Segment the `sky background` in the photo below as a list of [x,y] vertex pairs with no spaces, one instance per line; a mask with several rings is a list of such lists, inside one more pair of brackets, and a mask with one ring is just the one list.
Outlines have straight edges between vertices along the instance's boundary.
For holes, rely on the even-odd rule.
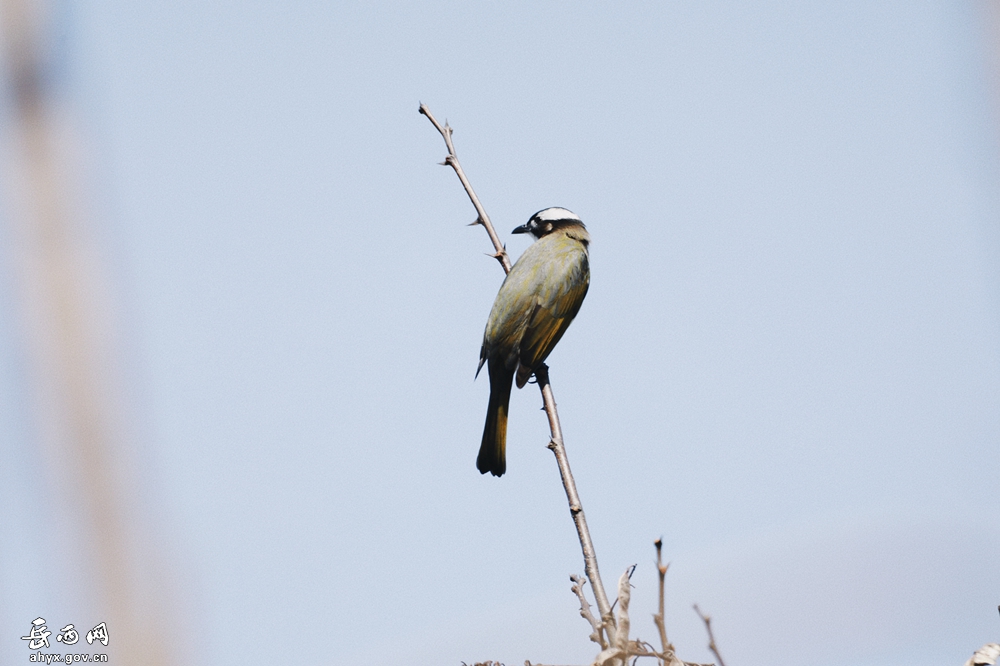
[[[569,455],[608,588],[633,563],[633,634],[653,641],[656,583],[653,540],[663,536],[668,572],[667,629],[683,660],[711,661],[693,602],[709,613],[728,666],[960,664],[985,642],[1000,641],[1000,214],[995,36],[985,2],[440,3],[72,2],[53,5],[53,94],[75,137],[78,181],[118,315],[114,322],[138,482],[133,502],[170,588],[173,629],[162,639],[189,665],[330,664],[588,663],[595,655],[567,577],[584,569],[534,385],[512,395],[506,476],[485,478],[474,469],[490,385],[474,378],[483,328],[503,275],[456,176],[441,166],[445,144],[417,108],[420,101],[454,126],[458,157],[514,258],[530,240],[508,232],[548,205],[573,209],[591,231],[592,287],[578,317],[549,360]],[[57,532],[67,505],[40,452],[13,245],[3,243],[0,276],[0,662],[26,662],[25,632],[36,615],[87,613],[87,584],[71,577]],[[3,132],[10,137],[10,87],[3,91]]]

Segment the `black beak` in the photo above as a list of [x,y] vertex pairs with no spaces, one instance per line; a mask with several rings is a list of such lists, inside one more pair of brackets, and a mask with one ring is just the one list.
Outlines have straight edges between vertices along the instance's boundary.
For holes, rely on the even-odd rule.
[[517,227],[511,231],[512,234],[518,234],[529,233],[530,231],[528,224]]

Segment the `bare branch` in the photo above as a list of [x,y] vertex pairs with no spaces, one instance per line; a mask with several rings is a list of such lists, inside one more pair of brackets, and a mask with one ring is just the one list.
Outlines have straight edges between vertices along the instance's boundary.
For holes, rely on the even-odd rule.
[[661,643],[661,651],[664,653],[673,652],[674,648],[668,641],[665,627],[664,612],[664,601],[665,579],[669,564],[665,565],[662,562],[662,539],[657,539],[654,543],[656,549],[657,559],[657,566],[659,581],[659,598],[658,613],[654,615],[654,621],[659,632]]
[[609,643],[614,643],[616,630],[610,604],[601,580],[594,548],[569,463],[562,438],[561,427],[549,378],[547,365],[543,363],[534,373],[542,394],[544,407],[549,420],[551,437],[548,447],[553,451],[559,468],[570,509],[578,534],[585,562],[585,570],[592,587]]
[[711,617],[702,613],[696,603],[694,609],[704,623],[709,637],[709,643],[708,647],[718,661],[718,666],[725,666],[724,661],[718,651],[714,638],[711,626]]
[[674,646],[668,641],[665,626],[664,612],[665,604],[665,578],[669,565],[662,562],[662,539],[657,539],[654,543],[657,553],[657,567],[659,583],[659,599],[658,612],[653,617],[659,633],[661,642],[661,651],[659,656],[662,666],[681,666],[686,663],[677,658]]
[[448,155],[442,165],[451,166],[460,180],[465,190],[477,212],[478,218],[473,224],[482,224],[486,229],[495,248],[496,252],[493,256],[497,258],[506,273],[510,272],[512,264],[489,218],[467,178],[455,152],[452,137],[453,130],[447,123],[442,127],[423,103],[419,105],[419,112],[427,117],[442,136],[448,149]]
[[581,604],[580,615],[589,622],[594,631],[589,638],[600,646],[602,650],[608,648],[608,643],[604,637],[603,624],[594,617],[590,610],[590,606],[584,594],[583,587],[586,583],[585,579],[574,574],[569,577],[574,584],[571,589],[577,596]]
[[[598,569],[596,554],[565,450],[555,401],[548,375],[548,367],[543,363],[534,372],[543,400],[543,404],[549,420],[551,436],[549,446],[556,458],[585,561],[585,572],[591,584],[609,644],[615,641],[615,624],[610,605]],[[421,104],[418,111],[426,116],[443,137],[449,152],[444,163],[454,169],[477,211],[478,219],[488,232],[496,251],[495,256],[508,274],[511,268],[511,262],[490,221],[467,179],[456,156],[451,138],[452,130],[449,125],[441,126],[425,105]]]

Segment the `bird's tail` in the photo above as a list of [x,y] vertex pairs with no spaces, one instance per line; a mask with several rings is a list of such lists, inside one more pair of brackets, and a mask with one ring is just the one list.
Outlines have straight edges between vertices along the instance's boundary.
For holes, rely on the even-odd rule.
[[489,472],[499,478],[506,471],[505,450],[508,410],[513,378],[513,373],[506,368],[502,360],[490,360],[488,365],[491,389],[486,422],[477,461],[477,468],[483,474]]

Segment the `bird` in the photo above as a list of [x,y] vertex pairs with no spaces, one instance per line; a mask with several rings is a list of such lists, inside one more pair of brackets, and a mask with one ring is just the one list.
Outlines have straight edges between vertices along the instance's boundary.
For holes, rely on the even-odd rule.
[[478,472],[499,477],[507,471],[505,451],[508,411],[512,382],[521,388],[546,359],[577,314],[588,290],[590,281],[589,250],[590,237],[581,219],[566,208],[552,207],[536,212],[525,224],[514,229],[513,234],[530,233],[535,239],[512,267],[499,290],[486,325],[476,375],[487,365],[490,381],[490,394],[485,426],[477,461]]

